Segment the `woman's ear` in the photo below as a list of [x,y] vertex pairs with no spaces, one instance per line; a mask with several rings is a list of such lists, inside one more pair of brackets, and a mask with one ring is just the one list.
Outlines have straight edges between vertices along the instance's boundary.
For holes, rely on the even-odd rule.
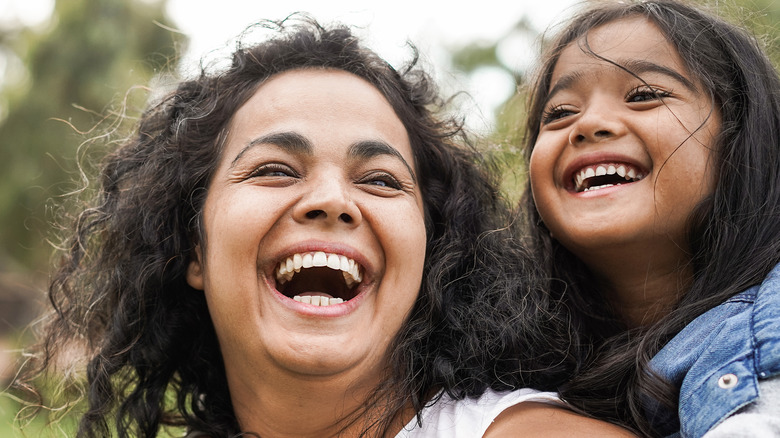
[[197,244],[192,254],[192,258],[190,261],[187,269],[186,280],[189,285],[195,289],[200,290],[204,290],[203,267],[201,246]]

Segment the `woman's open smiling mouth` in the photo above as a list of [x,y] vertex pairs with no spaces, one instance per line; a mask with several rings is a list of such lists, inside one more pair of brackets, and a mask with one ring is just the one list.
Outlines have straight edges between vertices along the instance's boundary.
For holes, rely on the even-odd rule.
[[357,287],[362,281],[362,267],[352,259],[343,255],[318,251],[292,254],[280,262],[275,272],[278,291],[288,297],[300,302],[317,306],[328,306],[342,303],[355,297]]

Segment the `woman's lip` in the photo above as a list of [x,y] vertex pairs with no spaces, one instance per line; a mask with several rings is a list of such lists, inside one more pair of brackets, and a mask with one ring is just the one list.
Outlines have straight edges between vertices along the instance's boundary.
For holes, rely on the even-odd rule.
[[567,165],[564,171],[561,184],[569,191],[574,191],[574,175],[582,169],[589,166],[593,166],[601,164],[623,164],[632,166],[640,170],[643,174],[648,175],[647,167],[643,165],[636,160],[623,154],[604,152],[585,154],[580,156]]
[[282,306],[298,314],[314,317],[342,317],[350,314],[356,310],[360,305],[369,289],[373,283],[361,283],[357,289],[357,295],[351,299],[338,304],[325,306],[317,306],[300,302],[286,296],[277,290],[275,286],[275,280],[272,285],[270,278],[265,280],[268,287],[272,292],[274,298],[278,300]]

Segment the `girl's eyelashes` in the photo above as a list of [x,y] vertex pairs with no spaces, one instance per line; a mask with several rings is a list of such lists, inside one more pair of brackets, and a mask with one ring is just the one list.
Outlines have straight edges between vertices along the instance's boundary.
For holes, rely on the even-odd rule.
[[671,93],[645,85],[641,85],[632,89],[626,96],[626,102],[635,103],[659,100],[671,96]]
[[566,117],[575,113],[571,108],[564,105],[556,105],[544,110],[542,116],[542,123],[545,124],[551,123],[559,119]]
[[[625,101],[629,103],[656,102],[668,97],[673,96],[671,92],[645,85],[640,85],[630,90],[625,97]],[[558,104],[545,109],[542,115],[542,124],[549,124],[577,113],[576,109],[570,105],[564,104]]]

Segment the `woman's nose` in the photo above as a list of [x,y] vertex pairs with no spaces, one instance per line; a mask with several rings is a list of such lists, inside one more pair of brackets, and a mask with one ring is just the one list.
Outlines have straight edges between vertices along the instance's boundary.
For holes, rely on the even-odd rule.
[[332,177],[328,178],[324,177],[309,181],[310,190],[304,195],[294,208],[293,215],[296,221],[303,223],[317,222],[326,225],[344,224],[351,226],[357,226],[362,219],[361,211],[350,196],[350,182],[337,179]]

